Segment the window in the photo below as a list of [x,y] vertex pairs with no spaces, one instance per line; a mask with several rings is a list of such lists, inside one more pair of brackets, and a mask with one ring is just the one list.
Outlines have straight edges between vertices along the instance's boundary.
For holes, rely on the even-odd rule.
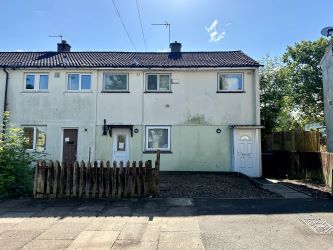
[[44,91],[48,90],[48,74],[43,74],[27,73],[29,74],[25,74],[25,90],[38,91]]
[[25,148],[26,146],[26,149],[34,150],[38,151],[42,151],[46,150],[46,126],[24,126],[23,129],[23,134],[26,141]]
[[224,73],[218,75],[218,91],[225,92],[241,92],[244,90],[243,81],[243,74],[241,73]]
[[146,129],[146,150],[149,151],[154,151],[158,150],[165,151],[170,151],[170,126],[147,126]]
[[170,92],[170,74],[147,74],[146,81],[146,91],[151,92]]
[[68,78],[67,89],[69,91],[87,91],[91,89],[91,75],[87,74],[68,74]]
[[128,91],[128,74],[120,74],[108,73],[104,73],[103,86],[103,91],[110,92],[121,92]]

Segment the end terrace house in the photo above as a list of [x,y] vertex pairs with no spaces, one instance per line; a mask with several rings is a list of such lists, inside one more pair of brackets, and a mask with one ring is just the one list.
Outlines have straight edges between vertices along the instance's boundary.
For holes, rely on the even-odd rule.
[[0,52],[0,109],[11,111],[11,122],[23,128],[29,150],[45,151],[49,159],[71,162],[77,160],[103,160],[120,161],[153,159],[157,149],[161,151],[161,171],[231,171],[242,172],[250,176],[261,176],[260,119],[258,70],[260,65],[241,51],[197,52],[182,52],[180,43],[175,42],[170,44],[171,51],[162,53],[148,52],[72,52],[71,47],[66,41],[62,41],[55,52]]

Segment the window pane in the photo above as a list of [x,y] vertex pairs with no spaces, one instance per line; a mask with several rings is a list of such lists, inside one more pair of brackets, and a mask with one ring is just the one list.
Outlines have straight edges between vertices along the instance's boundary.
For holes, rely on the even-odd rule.
[[163,91],[168,90],[170,90],[170,86],[169,75],[160,75],[160,80],[159,89]]
[[169,148],[168,141],[168,129],[148,129],[148,148],[151,149],[156,149],[160,148],[163,149]]
[[48,88],[48,75],[40,75],[39,84],[39,89],[42,90],[47,90]]
[[82,75],[81,78],[81,89],[86,90],[90,90],[91,88],[91,75]]
[[25,88],[28,89],[34,89],[35,81],[35,75],[26,75],[25,84]]
[[121,135],[120,133],[117,137],[117,151],[126,151],[126,135]]
[[32,127],[24,127],[23,129],[23,133],[25,141],[25,148],[28,149],[33,149],[33,144],[34,132],[34,128]]
[[38,127],[36,128],[37,132],[36,145],[36,150],[38,151],[42,151],[46,150],[46,128],[45,126],[43,127]]
[[68,77],[68,81],[67,90],[79,90],[79,74],[69,74]]
[[219,89],[222,90],[242,90],[243,88],[242,75],[240,74],[222,74],[224,75],[220,75],[219,82]]
[[121,75],[105,74],[104,79],[104,89],[105,91],[120,90],[126,90],[128,89],[127,84],[127,75],[125,74]]
[[157,75],[148,75],[147,90],[157,90]]

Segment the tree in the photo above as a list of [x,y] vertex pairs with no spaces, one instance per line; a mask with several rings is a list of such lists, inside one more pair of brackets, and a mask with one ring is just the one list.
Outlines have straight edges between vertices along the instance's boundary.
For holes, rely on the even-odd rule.
[[283,61],[285,64],[285,68],[287,71],[288,77],[291,84],[291,93],[294,116],[298,123],[302,125],[302,128],[305,124],[319,122],[324,123],[323,93],[322,74],[320,66],[320,62],[326,51],[328,44],[328,39],[321,38],[315,41],[302,41],[296,44],[292,47],[288,47],[287,50],[283,56]]
[[25,147],[26,141],[24,137],[23,130],[9,124],[9,113],[6,111],[3,115],[3,121],[7,124],[5,134],[2,128],[0,126],[0,197],[6,197],[19,196],[24,195],[31,194],[33,180],[31,164],[32,163],[37,160],[39,153],[35,152],[28,153]]

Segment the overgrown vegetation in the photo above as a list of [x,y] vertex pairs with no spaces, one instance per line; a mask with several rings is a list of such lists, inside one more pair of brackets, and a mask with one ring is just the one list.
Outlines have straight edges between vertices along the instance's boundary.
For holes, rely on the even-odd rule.
[[287,49],[281,58],[274,58],[266,57],[261,62],[264,66],[260,71],[260,83],[261,93],[260,97],[261,105],[261,122],[265,127],[264,133],[269,133],[277,131],[283,131],[302,128],[307,124],[314,123],[324,123],[323,93],[322,80],[322,75],[320,67],[320,59],[324,56],[328,43],[327,39],[321,38],[315,41],[302,41]]
[[3,121],[7,124],[5,134],[3,130],[3,125],[1,125],[0,132],[0,197],[11,197],[28,195],[32,193],[33,179],[33,169],[31,168],[31,164],[36,161],[40,154],[36,152],[27,152],[25,145],[26,141],[22,129],[9,124],[9,113],[5,112],[3,115]]

